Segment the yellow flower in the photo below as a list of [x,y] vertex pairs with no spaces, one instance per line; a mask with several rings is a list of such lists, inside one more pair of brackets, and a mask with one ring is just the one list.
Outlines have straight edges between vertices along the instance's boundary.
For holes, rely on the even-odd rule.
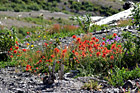
[[46,38],[46,36],[43,37]]
[[27,46],[29,46],[29,43],[26,43]]
[[34,47],[34,45],[31,45],[31,47]]
[[41,37],[39,36],[38,36],[39,38]]

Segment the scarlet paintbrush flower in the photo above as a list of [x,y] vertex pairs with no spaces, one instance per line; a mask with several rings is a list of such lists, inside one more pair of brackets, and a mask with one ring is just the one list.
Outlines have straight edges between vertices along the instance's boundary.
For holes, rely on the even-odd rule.
[[75,53],[75,50],[72,50],[72,53]]
[[74,54],[78,56],[78,52],[74,52],[76,53]]
[[26,33],[29,34],[29,32]]
[[49,44],[46,43],[44,43],[47,48],[47,46]]
[[59,53],[59,49],[57,48],[56,48],[53,50],[57,53]]
[[77,40],[80,44],[81,39],[79,38],[77,38]]
[[49,59],[48,62],[52,62],[52,59]]
[[97,44],[93,44],[95,45],[92,47],[96,48],[97,46]]
[[102,54],[99,52],[96,53],[97,57],[98,56]]
[[26,49],[22,49],[23,52],[26,52]]
[[64,53],[68,52],[67,51],[67,49],[65,49],[61,52]]
[[39,63],[43,62],[41,61],[43,60],[39,60]]
[[19,49],[18,45],[16,48],[15,46],[15,49]]
[[105,42],[102,42],[102,45],[105,45]]
[[14,51],[15,55],[17,52],[15,49]]
[[116,44],[112,44],[111,49],[114,49],[116,46]]
[[94,40],[97,42],[99,42],[99,39]]
[[119,45],[117,46],[121,48],[121,45]]
[[92,45],[93,43],[93,41],[90,41],[89,44]]
[[10,52],[11,51],[14,49],[10,48]]
[[38,50],[39,51],[35,51],[38,53],[42,52]]
[[19,45],[17,40],[16,43],[18,45]]
[[13,58],[13,55],[9,56],[12,58]]
[[115,33],[112,35],[115,37],[118,35]]
[[76,39],[76,36],[74,35],[71,37],[74,39]]
[[103,53],[102,57],[104,57],[102,58],[106,57],[106,53]]
[[26,66],[26,71],[31,70],[31,66],[29,65]]
[[95,40],[97,38],[94,37],[92,38],[91,39],[91,40]]
[[113,60],[114,58],[113,54],[111,57],[110,55],[110,59]]
[[56,56],[52,55],[51,54],[51,58],[54,58]]
[[105,40],[105,38],[101,38],[104,40]]

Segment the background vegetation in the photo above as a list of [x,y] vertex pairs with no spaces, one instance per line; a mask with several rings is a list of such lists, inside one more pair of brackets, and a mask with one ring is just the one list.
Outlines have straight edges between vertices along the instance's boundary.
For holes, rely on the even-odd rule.
[[[114,2],[114,4],[110,5],[103,5],[99,3],[98,4],[98,0],[95,4],[94,0],[92,1],[88,0],[84,1],[86,0],[80,0],[80,2],[78,2],[75,0],[64,0],[66,1],[58,0],[0,0],[0,11],[13,11],[17,12],[26,11],[39,11],[41,9],[48,10],[53,12],[55,11],[57,12],[62,11],[66,13],[72,12],[82,14],[86,12],[86,13],[89,12],[95,12],[95,15],[104,15],[106,16],[114,14],[122,10],[122,8],[120,6],[123,4],[116,2],[116,0]],[[105,1],[103,2],[112,2],[114,1],[107,0]],[[118,4],[117,8],[115,8],[117,7],[113,8]]]

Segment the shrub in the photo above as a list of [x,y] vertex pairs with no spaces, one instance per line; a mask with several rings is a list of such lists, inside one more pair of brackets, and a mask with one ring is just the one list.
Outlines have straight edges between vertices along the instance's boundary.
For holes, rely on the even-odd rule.
[[15,32],[16,34],[15,30],[15,28],[12,33],[10,30],[1,30],[1,31],[6,33],[1,33],[0,38],[0,51],[3,51],[1,52],[5,51],[9,51],[9,49],[13,46],[14,46],[16,39],[16,37]]
[[136,3],[133,10],[132,11],[133,21],[133,25],[139,26],[138,30],[140,30],[140,3]]
[[30,5],[29,4],[28,9],[29,9],[37,11],[41,9],[40,8],[38,4],[34,3]]

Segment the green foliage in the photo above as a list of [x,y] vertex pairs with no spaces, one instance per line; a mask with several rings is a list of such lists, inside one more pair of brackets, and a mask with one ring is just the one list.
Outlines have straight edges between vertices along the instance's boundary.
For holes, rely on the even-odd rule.
[[132,15],[134,19],[133,22],[134,25],[139,26],[138,30],[140,30],[140,3],[136,3],[133,10],[132,11]]
[[3,6],[0,6],[0,10],[3,11],[7,11],[7,10],[11,11],[11,10],[13,11],[14,9],[15,12],[30,11],[32,10],[37,11],[41,9],[48,10],[53,12],[55,11],[57,12],[62,11],[63,13],[64,8],[60,9],[59,8],[59,7],[61,4],[63,8],[64,7],[68,7],[71,8],[67,11],[69,12],[73,13],[71,12],[78,13],[80,11],[84,11],[82,10],[89,12],[94,12],[92,11],[100,12],[102,16],[103,15],[107,15],[105,16],[111,15],[118,12],[117,9],[108,8],[107,6],[101,7],[103,6],[100,6],[88,1],[79,2],[71,0],[68,0],[68,3],[67,1],[62,5],[61,0],[3,0],[5,1],[0,1],[0,4]]
[[[9,30],[0,30],[1,33],[0,38],[0,51],[3,51],[1,52],[5,51],[9,51],[9,49],[13,46],[14,46],[16,40],[16,36],[15,32],[16,34],[14,27],[12,32]],[[3,33],[4,32],[6,33]]]
[[[77,15],[76,20],[81,28],[85,33],[88,33],[90,29],[90,25],[91,21],[90,15],[85,15],[85,17],[78,16]],[[73,17],[73,19],[74,19],[74,18]]]
[[130,32],[125,32],[121,35],[123,36],[123,41],[124,41],[123,45],[124,49],[123,47],[124,55],[122,59],[123,62],[121,63],[125,63],[123,65],[128,67],[132,67],[136,66],[136,64],[140,62],[140,57],[139,59],[140,53],[140,45],[139,47],[140,43],[140,33],[138,32],[137,31],[137,35],[133,34]]
[[38,4],[34,3],[30,5],[29,4],[28,9],[36,11],[40,10],[40,6],[39,8]]
[[116,87],[117,86],[121,86],[125,83],[124,82],[130,79],[132,79],[139,78],[140,76],[140,68],[138,67],[137,67],[134,69],[130,71],[124,68],[124,67],[121,69],[116,67],[116,68],[110,70],[109,75],[107,78],[107,80],[110,82],[108,83]]
[[98,90],[101,86],[98,85],[98,82],[94,81],[95,80],[90,80],[89,82],[84,84],[82,87],[82,89],[93,90]]

